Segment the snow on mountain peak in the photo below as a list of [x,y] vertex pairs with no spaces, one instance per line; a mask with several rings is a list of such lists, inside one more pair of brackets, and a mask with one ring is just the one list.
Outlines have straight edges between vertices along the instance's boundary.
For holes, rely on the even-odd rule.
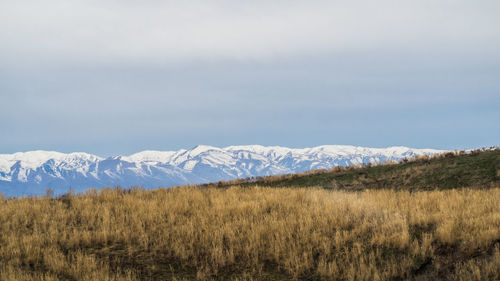
[[221,151],[221,149],[216,147],[205,145],[198,145],[196,146],[190,150],[189,149],[189,154],[193,157],[201,154],[207,152],[214,150],[219,151]]
[[42,194],[46,188],[53,188],[56,192],[65,192],[70,186],[77,191],[82,191],[88,188],[120,185],[126,187],[134,185],[149,187],[167,186],[196,183],[200,183],[246,177],[299,172],[314,169],[326,168],[343,165],[366,163],[378,163],[390,160],[396,160],[417,155],[440,153],[445,151],[426,149],[415,149],[398,146],[386,148],[370,148],[342,145],[327,145],[298,149],[276,146],[248,145],[221,148],[205,145],[199,145],[189,150],[167,151],[146,150],[127,156],[113,156],[105,159],[94,155],[80,152],[67,154],[51,151],[34,151],[9,154],[0,154],[0,193],[17,195],[22,194]]
[[23,168],[29,169],[33,169],[40,166],[50,160],[53,160],[59,162],[91,161],[102,160],[102,158],[91,154],[80,152],[75,152],[67,154],[53,151],[35,150],[37,151],[19,152],[12,154],[0,154],[0,171],[5,170],[8,165],[12,166],[14,163],[19,162]]
[[[180,152],[178,151],[158,151],[148,150],[133,154],[124,158],[128,160],[135,162],[158,162],[165,163],[170,162],[170,161],[174,155],[175,155]],[[185,152],[187,150],[181,150],[181,152]]]

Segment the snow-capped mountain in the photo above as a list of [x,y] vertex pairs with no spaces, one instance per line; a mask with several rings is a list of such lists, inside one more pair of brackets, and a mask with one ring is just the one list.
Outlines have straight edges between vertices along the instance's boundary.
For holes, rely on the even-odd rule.
[[199,145],[189,150],[169,151],[144,151],[128,156],[117,156],[105,158],[85,153],[71,153],[67,154],[49,151],[34,151],[9,154],[0,154],[0,193],[10,196],[44,194],[47,188],[51,188],[57,194],[66,193],[71,186],[77,193],[92,187],[120,186],[124,187],[135,186],[143,186],[147,188],[162,187],[186,184],[211,182],[246,177],[292,173],[315,169],[319,169],[365,163],[378,163],[426,154],[426,156],[444,151],[429,149],[415,149],[404,147],[373,148],[333,145],[320,146],[311,148],[297,149],[275,146],[265,146],[255,145],[220,148],[211,146]]

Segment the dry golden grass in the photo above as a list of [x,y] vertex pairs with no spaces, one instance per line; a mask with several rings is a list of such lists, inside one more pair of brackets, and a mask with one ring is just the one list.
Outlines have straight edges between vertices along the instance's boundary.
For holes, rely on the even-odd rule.
[[173,188],[150,191],[111,189],[99,191],[92,190],[83,195],[55,199],[45,198],[0,199],[0,280],[191,280],[195,279],[262,280],[304,279],[315,280],[500,280],[500,189],[476,190],[467,189],[408,193],[403,191],[382,190],[357,192],[330,191],[319,189],[233,188],[226,189]]

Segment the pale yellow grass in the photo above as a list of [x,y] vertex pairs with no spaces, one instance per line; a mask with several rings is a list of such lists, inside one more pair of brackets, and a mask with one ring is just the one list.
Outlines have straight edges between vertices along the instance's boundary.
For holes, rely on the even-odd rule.
[[151,191],[111,189],[58,199],[40,198],[7,199],[0,198],[0,280],[182,280],[201,279],[258,280],[304,279],[321,280],[399,280],[403,279],[430,280],[500,280],[500,189],[432,191],[413,193],[387,190],[354,192],[329,191],[315,188],[291,189],[257,188],[233,188],[226,189],[175,188]]

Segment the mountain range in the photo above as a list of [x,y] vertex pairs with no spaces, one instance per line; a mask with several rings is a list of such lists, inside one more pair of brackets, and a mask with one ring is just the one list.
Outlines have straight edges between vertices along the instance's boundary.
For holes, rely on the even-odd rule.
[[66,193],[70,187],[77,193],[92,187],[99,188],[113,186],[142,186],[146,188],[165,187],[187,184],[194,184],[249,177],[293,173],[316,169],[327,169],[332,167],[366,163],[382,163],[390,160],[395,161],[420,155],[431,155],[445,151],[430,149],[416,149],[400,146],[384,148],[372,148],[338,145],[329,145],[298,149],[275,146],[262,146],[258,145],[219,147],[200,145],[188,150],[168,151],[144,151],[127,156],[115,156],[104,158],[92,154],[77,152],[68,154],[51,151],[33,151],[8,154],[0,154],[0,192],[8,196],[43,195],[49,187],[56,194]]

